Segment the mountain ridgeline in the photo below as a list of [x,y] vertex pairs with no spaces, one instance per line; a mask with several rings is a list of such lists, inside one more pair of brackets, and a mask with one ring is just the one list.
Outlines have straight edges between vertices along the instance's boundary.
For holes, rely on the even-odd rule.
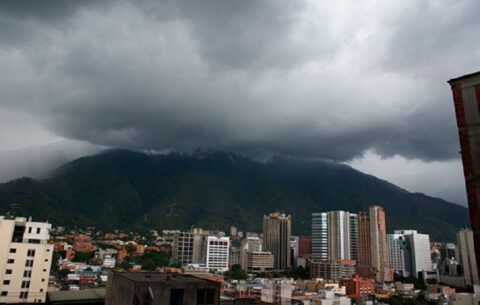
[[261,231],[262,215],[271,211],[283,211],[292,214],[292,229],[294,234],[310,234],[311,213],[331,210],[366,211],[369,205],[382,205],[386,210],[388,231],[396,229],[414,229],[431,234],[432,240],[453,241],[458,230],[468,225],[468,212],[466,208],[418,193],[411,193],[387,182],[355,170],[348,166],[332,162],[310,161],[286,158],[276,158],[266,163],[260,163],[234,154],[209,152],[186,155],[173,153],[166,155],[150,155],[124,150],[113,150],[101,154],[72,161],[54,171],[48,178],[40,180],[23,178],[0,184],[0,212],[5,214],[12,202],[20,205],[17,214],[32,216],[37,220],[47,220],[57,225],[76,226],[95,226],[102,229],[122,228],[138,230],[174,228],[185,229],[195,226],[206,228],[228,229],[230,225],[237,225],[240,230]]

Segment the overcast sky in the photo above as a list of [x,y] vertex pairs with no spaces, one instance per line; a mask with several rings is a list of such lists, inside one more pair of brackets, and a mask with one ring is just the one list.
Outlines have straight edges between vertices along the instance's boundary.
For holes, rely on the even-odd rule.
[[480,70],[480,0],[342,1],[295,0],[143,1],[48,1],[0,0],[0,150],[8,150],[66,139],[79,140],[94,144],[135,149],[173,149],[188,151],[201,147],[231,151],[256,156],[279,154],[311,158],[325,158],[348,163],[359,169],[396,183],[412,191],[420,191],[464,204],[465,200],[459,149],[450,90],[446,82],[450,78]]

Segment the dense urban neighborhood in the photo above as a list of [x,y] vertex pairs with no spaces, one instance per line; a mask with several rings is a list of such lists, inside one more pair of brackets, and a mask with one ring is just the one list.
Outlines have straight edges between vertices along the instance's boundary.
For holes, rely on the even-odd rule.
[[402,304],[471,304],[474,297],[474,287],[479,282],[473,249],[473,235],[471,230],[463,229],[458,232],[456,244],[432,241],[428,235],[409,228],[386,232],[388,217],[381,206],[371,206],[368,211],[353,213],[346,211],[331,211],[312,214],[312,234],[308,236],[292,236],[291,215],[279,212],[273,212],[258,219],[262,224],[263,232],[244,232],[233,226],[226,232],[195,228],[185,231],[175,230],[150,230],[147,234],[125,231],[102,232],[94,228],[76,229],[57,227],[20,217],[4,216],[0,222],[0,235],[8,246],[3,248],[4,256],[8,258],[3,277],[1,302],[44,302],[48,300],[54,304],[59,295],[75,299],[79,296],[103,302],[112,279],[123,274],[135,273],[145,277],[158,273],[202,279],[218,286],[219,300],[223,304],[248,301],[269,304],[338,304],[342,305],[375,303]]

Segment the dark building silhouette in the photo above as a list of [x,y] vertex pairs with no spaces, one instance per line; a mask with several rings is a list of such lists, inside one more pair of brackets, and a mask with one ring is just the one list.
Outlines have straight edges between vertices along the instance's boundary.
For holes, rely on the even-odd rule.
[[109,277],[105,300],[105,305],[181,305],[186,304],[207,305],[218,305],[220,297],[220,282],[197,277],[190,275],[174,273],[140,272],[113,272]]

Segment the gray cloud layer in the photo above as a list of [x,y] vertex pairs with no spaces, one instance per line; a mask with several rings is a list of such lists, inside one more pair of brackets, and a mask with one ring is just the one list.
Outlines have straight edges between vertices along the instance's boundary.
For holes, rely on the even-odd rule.
[[445,80],[480,68],[480,4],[477,0],[455,1],[334,1],[221,1],[29,1],[0,1],[0,112],[19,111],[35,116],[37,123],[59,136],[104,145],[134,148],[191,150],[200,146],[257,155],[275,153],[340,160],[349,160],[370,149],[383,156],[399,155],[426,160],[444,160],[458,157],[458,143],[449,89]]

